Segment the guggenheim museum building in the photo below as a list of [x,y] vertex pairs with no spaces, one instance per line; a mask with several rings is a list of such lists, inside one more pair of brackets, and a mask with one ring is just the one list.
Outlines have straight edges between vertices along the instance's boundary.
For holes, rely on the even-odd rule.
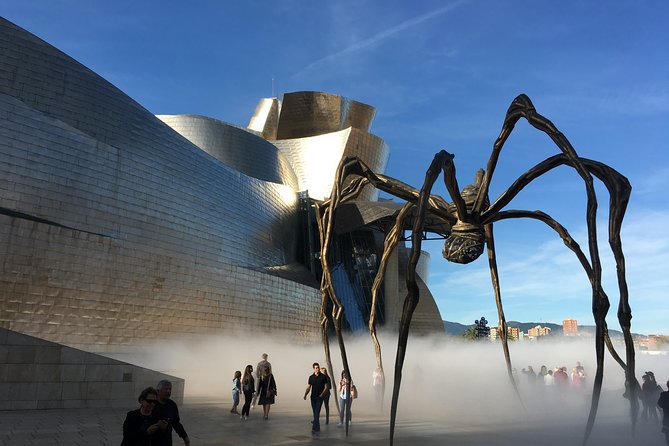
[[[312,205],[329,197],[336,169],[343,156],[356,155],[376,172],[384,173],[390,150],[384,141],[370,132],[375,108],[334,94],[307,91],[287,93],[280,98],[267,98],[249,106],[250,122],[244,127],[197,115],[154,115],[100,76],[52,46],[10,22],[0,18],[0,305],[0,329],[88,352],[117,352],[162,340],[234,332],[243,327],[309,342],[320,341],[320,246]],[[378,198],[378,192],[369,186],[357,199],[342,209],[334,238],[332,277],[345,308],[345,329],[364,333],[370,314],[370,290],[383,249],[384,231],[402,204]],[[400,247],[392,257],[377,314],[381,330],[396,329],[405,293],[406,247]],[[427,254],[419,266],[421,300],[411,327],[415,334],[443,332],[443,323],[427,282]]]

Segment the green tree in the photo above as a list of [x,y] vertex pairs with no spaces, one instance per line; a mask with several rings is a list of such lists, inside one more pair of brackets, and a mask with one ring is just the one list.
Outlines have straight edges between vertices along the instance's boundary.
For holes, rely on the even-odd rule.
[[476,330],[474,326],[467,328],[464,332],[462,336],[466,339],[469,340],[476,340]]

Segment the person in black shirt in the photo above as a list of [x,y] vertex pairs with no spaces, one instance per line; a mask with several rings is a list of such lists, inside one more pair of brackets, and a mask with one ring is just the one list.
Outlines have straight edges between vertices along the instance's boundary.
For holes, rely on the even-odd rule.
[[185,446],[189,446],[190,442],[189,438],[180,420],[178,408],[175,402],[170,399],[172,387],[171,381],[162,380],[157,384],[158,400],[153,412],[153,416],[157,419],[165,422],[165,428],[156,433],[152,441],[152,446],[172,446],[172,430],[176,431],[179,436],[183,439]]
[[308,385],[305,391],[304,398],[305,401],[307,396],[311,391],[311,404],[313,413],[312,430],[312,434],[318,435],[320,431],[320,426],[319,419],[324,397],[329,390],[326,376],[320,373],[320,367],[318,363],[313,363],[313,373],[308,380]]
[[242,377],[242,391],[244,395],[245,401],[242,410],[240,418],[242,420],[248,419],[249,414],[251,405],[254,398],[255,388],[255,384],[253,376],[253,369],[252,365],[247,365],[245,369],[244,373]]
[[141,392],[138,398],[140,405],[139,409],[128,412],[125,420],[123,424],[123,438],[121,446],[151,446],[151,440],[158,431],[165,428],[168,425],[162,421],[158,421],[152,416],[152,412],[157,401],[157,391],[152,387],[148,387]]

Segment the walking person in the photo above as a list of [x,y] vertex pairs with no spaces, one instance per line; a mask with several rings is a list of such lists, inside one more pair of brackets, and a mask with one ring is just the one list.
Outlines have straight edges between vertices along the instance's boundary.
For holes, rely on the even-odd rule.
[[348,379],[347,375],[345,370],[342,370],[338,386],[338,393],[340,400],[340,420],[338,427],[343,426],[346,419],[348,420],[348,424],[351,425],[352,415],[351,408],[355,393],[355,387],[352,381]]
[[329,404],[331,393],[332,386],[332,382],[330,377],[325,367],[321,368],[321,373],[326,376],[327,380],[328,389],[324,398],[323,402],[325,409],[326,420],[325,425],[329,424],[329,417],[330,409]]
[[128,412],[125,420],[123,424],[123,438],[121,446],[151,446],[151,441],[156,433],[167,428],[167,422],[163,420],[158,421],[152,415],[153,410],[157,401],[157,391],[152,387],[148,387],[141,392],[138,398],[141,408]]
[[258,388],[258,404],[263,406],[263,419],[267,421],[271,405],[275,403],[275,397],[277,394],[277,386],[273,375],[268,368],[264,368],[260,377]]
[[161,380],[157,386],[157,401],[153,413],[157,420],[162,420],[166,422],[166,427],[155,434],[150,445],[155,446],[172,446],[172,430],[174,430],[184,442],[185,446],[190,446],[190,440],[181,422],[177,405],[171,398],[172,383],[167,380]]
[[252,365],[247,365],[244,372],[241,383],[242,383],[242,391],[244,395],[245,402],[242,408],[242,412],[240,418],[242,420],[248,419],[249,414],[251,405],[253,398],[255,386],[255,381],[253,377],[253,369]]
[[232,394],[233,404],[232,408],[230,412],[234,414],[239,414],[237,408],[239,404],[240,400],[241,386],[241,371],[236,371],[233,378]]
[[328,390],[327,379],[324,375],[320,373],[320,368],[319,363],[315,362],[313,365],[313,372],[309,377],[307,386],[304,395],[304,401],[311,392],[311,405],[313,414],[312,427],[312,435],[319,435],[320,431],[320,423],[319,421],[321,408],[325,394]]
[[641,394],[640,398],[642,402],[643,408],[641,419],[651,419],[658,420],[658,416],[657,405],[661,390],[661,388],[655,380],[653,372],[646,372],[642,377],[642,381]]

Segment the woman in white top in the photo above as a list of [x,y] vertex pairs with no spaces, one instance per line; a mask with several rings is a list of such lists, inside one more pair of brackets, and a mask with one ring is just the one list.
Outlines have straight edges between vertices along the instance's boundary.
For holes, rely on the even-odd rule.
[[[349,381],[346,376],[345,370],[341,371],[341,376],[338,387],[338,393],[340,400],[340,422],[337,427],[343,426],[346,413],[347,415],[349,426],[351,423],[352,418],[351,413],[351,408],[354,397],[348,398],[348,406],[347,403],[347,399],[348,393],[347,384]],[[350,383],[349,389],[353,389],[354,387],[352,380]],[[352,390],[353,396],[356,393]],[[345,408],[347,409],[345,413]]]

